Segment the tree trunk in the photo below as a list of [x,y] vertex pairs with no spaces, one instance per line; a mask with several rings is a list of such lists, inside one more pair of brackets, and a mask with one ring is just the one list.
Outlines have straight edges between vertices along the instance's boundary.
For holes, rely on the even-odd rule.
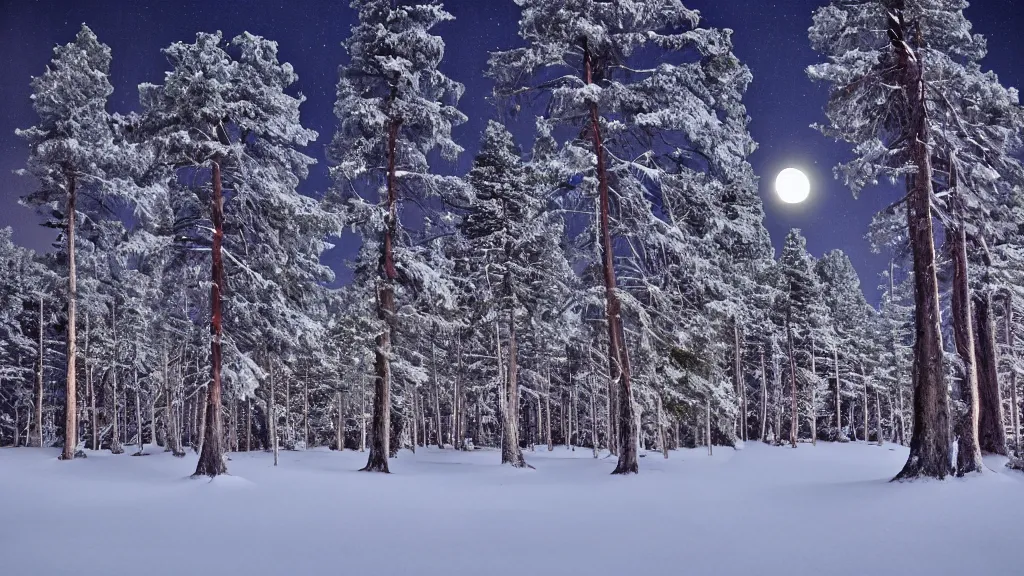
[[303,393],[303,415],[304,437],[304,449],[308,449],[310,446],[309,416],[309,400],[308,377],[308,373],[307,371],[303,382],[304,386]]
[[117,394],[118,387],[117,384],[117,354],[118,346],[116,318],[116,303],[112,303],[111,308],[111,324],[113,359],[110,367],[112,395],[109,410],[111,415],[112,427],[110,450],[112,454],[122,454],[124,450],[120,439],[118,413]]
[[551,376],[550,363],[548,362],[546,366],[547,370],[547,388],[545,396],[545,408],[546,416],[545,439],[548,451],[552,451],[554,448],[552,436],[552,417],[550,397],[551,397]]
[[953,277],[950,309],[956,351],[963,365],[963,371],[960,384],[961,398],[966,406],[965,413],[960,417],[957,427],[958,438],[957,471],[958,476],[973,472],[981,472],[983,468],[979,438],[979,391],[974,336],[972,322],[973,318],[966,247],[966,234],[963,218],[962,200],[956,179],[956,169],[951,168],[951,203],[956,224],[947,227],[947,240],[953,265]]
[[273,453],[273,462],[274,466],[278,466],[279,452],[279,447],[277,425],[275,384],[273,358],[268,356],[268,369],[269,391],[267,403],[267,418],[271,445],[270,448]]
[[596,380],[591,380],[590,393],[591,403],[591,428],[593,455],[594,458],[599,458],[598,424],[596,398],[597,394],[596,393],[597,385]]
[[247,397],[246,400],[246,432],[245,451],[250,453],[252,445],[252,409],[251,398]]
[[710,395],[706,399],[705,429],[705,437],[709,456],[713,455],[711,432],[711,410]]
[[143,431],[143,419],[141,409],[141,388],[139,383],[137,370],[133,370],[136,400],[137,431],[138,439],[137,437],[138,450],[137,454],[142,455],[144,450]]
[[914,425],[908,461],[894,479],[905,480],[923,476],[943,479],[950,470],[949,413],[947,390],[943,370],[943,352],[931,202],[933,176],[923,74],[918,57],[910,48],[902,9],[898,8],[889,12],[888,33],[899,59],[900,79],[905,97],[912,162],[916,165],[916,173],[908,179],[909,192],[907,202],[908,232],[913,259],[915,304],[914,383]]
[[345,450],[345,408],[342,403],[341,390],[338,390],[338,429],[334,443],[339,453]]
[[66,358],[65,435],[61,460],[69,460],[74,458],[78,443],[77,436],[78,431],[76,389],[77,380],[76,365],[77,354],[76,329],[77,285],[75,244],[76,204],[76,177],[68,173],[68,191],[66,221],[66,246],[68,263]]
[[735,391],[739,400],[740,406],[740,416],[738,419],[738,425],[740,429],[738,436],[743,441],[747,441],[747,412],[745,386],[742,373],[742,357],[740,333],[740,328],[738,319],[733,317],[734,336],[733,349],[733,354],[734,360],[733,371]]
[[1010,364],[1009,377],[1009,383],[1011,398],[1011,424],[1013,432],[1015,453],[1017,457],[1021,457],[1020,418],[1018,399],[1015,360],[1016,356],[1015,349],[1014,334],[1012,329],[1013,313],[1012,293],[1008,289],[1005,298],[1005,322],[1004,326],[1007,352]]
[[434,408],[437,431],[437,447],[444,450],[444,442],[442,430],[442,417],[440,407],[440,386],[438,378],[436,355],[436,347],[432,341],[431,345],[433,378],[434,382]]
[[797,448],[798,426],[798,403],[796,379],[793,338],[790,315],[787,313],[786,329],[787,331],[788,353],[790,378],[791,406],[790,441],[792,447]]
[[400,120],[392,119],[388,126],[388,136],[387,215],[384,227],[380,267],[381,277],[377,290],[378,316],[383,322],[383,330],[376,336],[375,357],[375,384],[371,432],[370,453],[364,471],[389,473],[388,462],[390,450],[390,382],[391,378],[390,361],[392,332],[395,321],[394,281],[397,277],[393,253],[393,243],[397,230],[397,189],[396,166],[397,142],[400,126]]
[[835,382],[835,411],[837,431],[836,436],[837,440],[842,442],[847,440],[845,433],[843,431],[841,423],[841,386],[838,359],[838,351],[837,347],[833,347],[833,362]]
[[998,366],[997,349],[993,319],[991,294],[986,290],[973,296],[976,332],[975,347],[977,366],[979,397],[979,445],[983,453],[997,454],[1008,456],[1006,434],[1001,392],[998,377]]
[[876,386],[875,392],[876,406],[876,416],[877,424],[876,428],[877,432],[877,446],[883,446],[883,434],[882,415],[880,398],[880,394]]
[[[619,395],[618,417],[619,429],[619,458],[613,474],[625,474],[638,473],[637,430],[635,422],[630,370],[620,315],[621,303],[617,293],[614,263],[614,255],[610,227],[610,192],[597,103],[591,102],[589,106],[592,137],[597,164],[600,216],[599,221],[608,332],[609,336],[609,378],[616,383]],[[585,62],[584,79],[587,85],[593,84],[593,63],[589,47],[584,43],[583,49]]]
[[[519,443],[518,422],[519,415],[518,404],[518,385],[517,342],[514,309],[509,309],[509,325],[508,354],[506,375],[506,388],[502,397],[504,404],[502,408],[503,422],[502,447],[502,463],[518,468],[527,466],[524,459]],[[506,277],[506,286],[509,286],[510,278]]]
[[766,442],[767,434],[767,380],[765,359],[763,347],[760,351],[761,383],[761,399],[760,422],[760,442]]
[[778,447],[782,445],[782,436],[783,386],[781,372],[781,368],[778,356],[773,354],[773,376],[776,400],[775,405],[775,428],[774,433],[775,439],[775,443]]
[[221,404],[221,366],[222,360],[221,341],[223,337],[222,320],[222,295],[226,289],[222,255],[223,230],[224,226],[221,174],[219,160],[215,159],[212,164],[211,218],[213,226],[213,239],[211,251],[211,293],[210,297],[211,311],[211,377],[206,396],[202,443],[200,455],[194,476],[205,475],[211,477],[227,473],[223,455]]
[[87,389],[89,398],[91,426],[90,424],[92,451],[98,450],[99,446],[98,418],[96,410],[96,394],[93,376],[93,365],[89,362],[90,332],[90,317],[86,313],[86,373]]
[[[465,447],[464,440],[465,434],[462,423],[462,392],[460,380],[462,373],[462,358],[461,335],[457,335],[456,342],[456,350],[457,364],[453,386],[454,387],[452,404],[453,408],[452,422],[453,432],[453,447],[457,450],[463,450]],[[538,411],[539,409],[539,400],[538,402]]]
[[816,362],[816,350],[814,340],[812,336],[811,341],[811,376],[813,380],[811,383],[810,405],[809,410],[810,418],[811,438],[812,446],[816,446],[817,428],[816,430],[817,420],[817,400],[816,393],[817,385]]
[[[665,426],[663,422],[663,408],[661,396],[657,395],[657,415],[659,435],[659,447],[661,450],[665,459],[669,457]],[[595,458],[596,456],[596,449],[595,451]]]
[[365,379],[364,375],[360,374],[360,433],[359,452],[366,452],[366,439],[367,435],[366,424],[365,401]]
[[42,438],[43,430],[42,419],[44,368],[44,355],[45,351],[44,341],[43,297],[41,293],[39,297],[38,336],[38,364],[35,382],[33,416],[30,420],[30,430],[26,444],[31,447],[42,447],[43,443]]
[[863,364],[860,365],[860,370],[863,381],[863,419],[864,441],[869,444],[870,440],[869,425],[869,385]]

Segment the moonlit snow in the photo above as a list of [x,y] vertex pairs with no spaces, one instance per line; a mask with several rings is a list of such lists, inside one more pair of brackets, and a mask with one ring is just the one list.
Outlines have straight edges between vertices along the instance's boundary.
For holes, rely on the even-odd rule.
[[666,462],[659,453],[645,453],[639,476],[612,477],[615,458],[592,459],[590,449],[525,452],[535,471],[498,466],[499,453],[492,450],[463,453],[426,449],[391,460],[392,476],[355,472],[365,463],[366,453],[329,451],[283,452],[277,469],[268,453],[232,453],[231,477],[188,479],[196,464],[194,453],[180,460],[161,452],[142,458],[98,452],[71,463],[57,461],[57,449],[0,449],[1,573],[18,576],[219,575],[244,574],[248,576],[342,574],[445,576],[636,575],[658,574],[791,576],[810,574],[837,576],[1019,574],[1013,552],[1024,542],[1024,477],[993,460],[979,478],[904,484],[887,482],[908,457],[905,447],[857,444],[802,444],[796,450],[749,443],[741,451],[718,447],[710,458],[704,449],[674,451]]

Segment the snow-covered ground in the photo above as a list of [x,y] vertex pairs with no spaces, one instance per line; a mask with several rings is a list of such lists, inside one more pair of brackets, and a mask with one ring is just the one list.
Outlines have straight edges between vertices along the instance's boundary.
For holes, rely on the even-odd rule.
[[1019,550],[1024,538],[1024,476],[989,462],[993,469],[973,479],[895,484],[887,482],[907,458],[903,447],[858,444],[802,446],[795,450],[749,443],[744,450],[717,449],[711,458],[702,450],[672,452],[669,461],[652,452],[642,459],[640,476],[612,477],[613,458],[594,460],[587,449],[526,452],[536,470],[514,470],[498,466],[498,452],[460,453],[427,449],[392,460],[392,476],[356,472],[366,454],[320,450],[283,453],[277,469],[267,453],[233,454],[227,478],[190,480],[196,456],[177,459],[161,453],[145,457],[96,453],[72,463],[58,462],[56,450],[0,449],[0,573],[14,576],[101,575],[287,575],[340,574],[445,576],[657,574],[789,576],[806,574],[851,575],[1022,574]]

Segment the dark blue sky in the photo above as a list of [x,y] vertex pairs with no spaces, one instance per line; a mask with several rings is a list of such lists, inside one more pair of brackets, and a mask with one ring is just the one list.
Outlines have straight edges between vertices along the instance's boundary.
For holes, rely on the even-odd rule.
[[[303,108],[303,123],[321,134],[307,152],[321,160],[303,189],[313,192],[329,184],[322,150],[334,128],[332,109],[337,68],[345,56],[341,45],[355,17],[345,0],[221,0],[215,3],[203,0],[4,0],[0,9],[0,118],[0,226],[14,226],[16,240],[35,249],[46,249],[53,237],[52,231],[38,226],[32,212],[15,204],[31,183],[12,172],[24,165],[28,150],[13,131],[35,123],[29,100],[31,76],[42,73],[56,44],[69,42],[84,21],[113,49],[113,111],[127,112],[137,106],[137,85],[142,82],[160,82],[168,64],[158,50],[177,40],[191,41],[197,31],[221,30],[229,38],[245,30],[279,41],[281,58],[292,63],[300,76],[299,89],[309,98]],[[790,227],[800,227],[808,238],[808,247],[816,256],[838,247],[849,254],[859,272],[870,300],[875,301],[878,275],[886,265],[886,255],[873,255],[864,237],[873,212],[896,199],[891,189],[868,190],[858,201],[832,177],[832,166],[846,158],[846,147],[830,142],[808,127],[811,123],[823,120],[824,88],[808,81],[803,70],[817,59],[806,38],[812,12],[824,0],[687,0],[687,6],[701,10],[708,25],[733,29],[737,55],[753,70],[754,82],[746,98],[753,136],[761,148],[750,159],[759,177],[767,216],[766,224],[777,248]],[[482,129],[494,112],[486,100],[491,85],[482,75],[488,51],[517,45],[518,9],[511,0],[449,0],[444,4],[458,19],[437,29],[448,45],[444,71],[468,87],[460,106],[471,120],[455,132],[467,152],[457,165],[441,167],[444,172],[461,173],[468,169]],[[1020,86],[1022,68],[1017,59],[1024,50],[1024,4],[1015,0],[975,0],[967,13],[977,31],[988,36],[990,54],[985,66],[996,71],[1006,85]],[[786,166],[800,167],[810,176],[814,187],[811,200],[798,206],[783,205],[772,190],[776,173]],[[327,258],[336,267],[353,253],[355,241],[348,237]]]

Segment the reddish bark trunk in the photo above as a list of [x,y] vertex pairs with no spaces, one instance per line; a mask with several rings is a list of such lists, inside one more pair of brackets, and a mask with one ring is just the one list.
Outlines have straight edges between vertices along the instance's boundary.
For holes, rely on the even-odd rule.
[[388,462],[390,451],[390,361],[392,328],[395,320],[394,282],[397,277],[394,261],[393,248],[394,237],[397,231],[397,185],[396,168],[397,140],[401,123],[394,118],[388,128],[387,220],[384,227],[380,268],[381,276],[377,292],[378,316],[383,322],[383,328],[375,340],[375,380],[370,437],[370,449],[367,464],[361,471],[389,473]]
[[224,275],[222,251],[224,218],[221,173],[219,161],[215,160],[212,167],[211,219],[214,228],[211,255],[212,264],[211,271],[211,380],[207,390],[204,419],[202,447],[194,476],[204,475],[212,477],[227,472],[223,456],[221,405],[221,374],[222,354],[221,343],[223,335],[222,318],[222,297],[224,289]]
[[[612,474],[638,473],[637,435],[628,358],[621,322],[621,303],[617,293],[614,265],[614,251],[610,228],[610,192],[597,103],[591,102],[589,106],[591,130],[597,164],[597,174],[599,183],[600,235],[605,293],[607,322],[609,337],[609,351],[610,379],[617,382],[618,394],[619,450],[618,463]],[[585,43],[584,47],[585,63],[585,81],[588,85],[593,83],[593,56]]]

